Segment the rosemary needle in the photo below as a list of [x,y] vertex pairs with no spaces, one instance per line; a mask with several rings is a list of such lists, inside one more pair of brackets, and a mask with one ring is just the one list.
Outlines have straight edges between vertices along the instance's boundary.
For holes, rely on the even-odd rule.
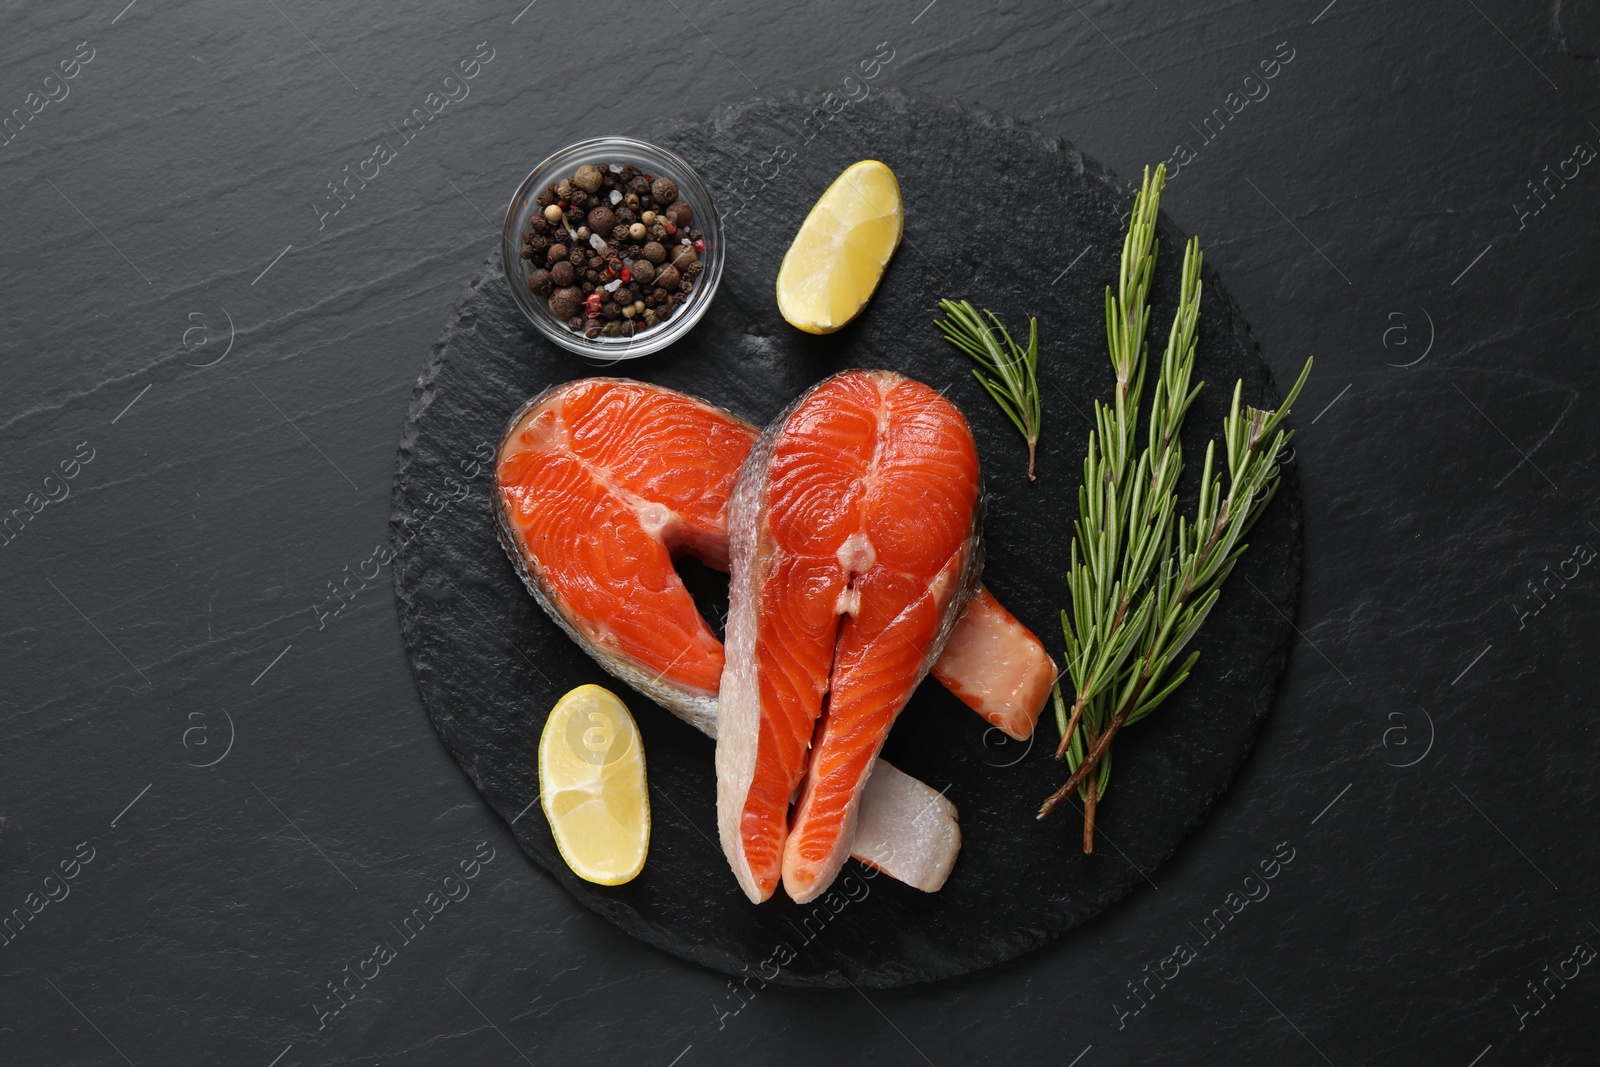
[[1016,344],[995,315],[986,310],[981,313],[967,301],[940,300],[938,307],[947,318],[935,322],[946,339],[967,354],[982,370],[973,370],[974,376],[1023,435],[1028,447],[1028,477],[1033,481],[1041,414],[1041,404],[1037,377],[1038,339],[1037,318],[1030,319],[1028,344],[1025,349]]

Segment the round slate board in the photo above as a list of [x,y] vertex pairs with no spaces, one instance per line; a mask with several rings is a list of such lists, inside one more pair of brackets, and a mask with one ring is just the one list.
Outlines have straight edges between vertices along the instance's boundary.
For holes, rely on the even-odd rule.
[[[549,384],[609,371],[685,390],[762,424],[822,376],[850,367],[889,367],[944,389],[966,412],[981,449],[988,495],[985,582],[1060,657],[1066,565],[1092,401],[1111,392],[1103,324],[1103,289],[1115,276],[1131,189],[1069,146],[985,110],[888,92],[840,109],[838,98],[796,97],[728,108],[706,123],[672,128],[656,138],[699,170],[727,218],[728,270],[708,316],[686,339],[658,354],[604,369],[541,340],[516,307],[494,262],[470,285],[418,382],[398,459],[393,504],[401,628],[423,701],[439,735],[530,856],[587,906],[653,946],[722,971],[788,985],[889,987],[968,973],[1037,948],[1140,886],[1215,803],[1242,762],[1271,703],[1284,665],[1298,592],[1301,511],[1292,470],[1196,645],[1203,654],[1191,681],[1155,715],[1118,739],[1113,786],[1099,813],[1101,851],[1080,852],[1081,817],[1069,808],[1040,823],[1033,813],[1064,775],[1050,756],[1057,730],[1046,718],[1034,744],[1007,742],[930,679],[919,689],[890,736],[885,755],[950,798],[959,809],[965,846],[945,889],[929,896],[849,863],[831,893],[803,908],[782,898],[751,906],[735,883],[717,843],[712,742],[604,673],[548,620],[522,586],[494,536],[491,455],[512,412]],[[562,692],[590,681],[618,690],[635,713],[646,742],[654,830],[645,871],[628,885],[606,889],[577,880],[562,863],[537,800],[536,745],[546,714]],[[780,321],[772,292],[781,254],[816,197],[846,165],[864,157],[884,160],[900,178],[906,205],[905,239],[866,313],[832,337],[806,336]],[[1039,316],[1044,420],[1036,483],[1025,479],[1025,446],[932,325],[937,299],[948,295],[990,307],[1016,332]],[[1186,422],[1189,508],[1206,439],[1218,433],[1234,379],[1243,378],[1245,399],[1263,407],[1278,395],[1242,316],[1211,271],[1206,271],[1197,376],[1209,382]],[[1183,236],[1163,219],[1150,340],[1163,345],[1176,297]],[[726,579],[686,564],[686,578],[713,620],[726,608]]]

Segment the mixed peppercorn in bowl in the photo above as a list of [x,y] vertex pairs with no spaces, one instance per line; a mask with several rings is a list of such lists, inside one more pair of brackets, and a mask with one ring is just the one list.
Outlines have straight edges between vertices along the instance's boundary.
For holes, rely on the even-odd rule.
[[692,327],[707,310],[724,264],[721,228],[708,191],[685,161],[656,145],[624,138],[598,138],[571,145],[545,160],[521,183],[508,208],[502,232],[502,258],[506,279],[518,304],[544,336],[573,351],[609,360],[634,357],[658,350]]

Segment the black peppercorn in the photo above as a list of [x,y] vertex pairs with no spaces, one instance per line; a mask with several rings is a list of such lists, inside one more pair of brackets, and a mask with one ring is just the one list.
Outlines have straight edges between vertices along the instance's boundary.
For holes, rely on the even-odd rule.
[[553,264],[566,258],[569,253],[569,249],[567,245],[558,242],[550,246],[547,253],[547,260]]
[[657,203],[670,204],[678,200],[678,187],[676,182],[669,177],[662,176],[656,178],[650,187],[650,194]]
[[642,174],[632,177],[628,183],[628,187],[629,191],[638,196],[643,197],[649,195],[651,188],[651,184]]
[[547,188],[542,190],[536,195],[535,200],[536,204],[542,208],[554,202],[555,198],[554,192],[552,188]]
[[620,306],[612,301],[607,301],[601,305],[600,313],[602,317],[608,320],[615,320],[623,316]]
[[569,329],[575,332],[581,331],[584,323],[582,316],[578,315],[574,315],[566,320],[566,324]]
[[585,262],[587,257],[584,248],[580,246],[573,246],[570,251],[567,258],[574,266],[582,266]]
[[628,225],[619,222],[613,228],[611,232],[613,239],[620,242],[628,237],[629,231]]
[[616,220],[619,225],[629,225],[638,220],[637,212],[626,207],[622,207],[615,210]]
[[661,264],[666,258],[666,252],[664,246],[655,240],[644,244],[641,253],[643,258],[653,264]]
[[527,285],[532,292],[538,295],[547,296],[551,293],[553,286],[553,274],[542,269],[534,269],[527,274]]
[[550,272],[550,277],[556,286],[563,287],[571,286],[575,279],[575,272],[571,263],[566,261],[555,263]]
[[549,305],[552,312],[558,319],[570,319],[577,315],[582,307],[582,295],[577,288],[569,286],[557,289],[552,293],[549,299]]

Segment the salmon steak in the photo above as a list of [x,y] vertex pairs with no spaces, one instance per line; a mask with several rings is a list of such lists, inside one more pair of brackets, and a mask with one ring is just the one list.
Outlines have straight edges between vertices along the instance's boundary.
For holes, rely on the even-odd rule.
[[[552,388],[535,397],[512,419],[497,456],[498,531],[504,547],[528,589],[550,617],[602,668],[714,738],[724,651],[673,567],[673,557],[688,554],[719,570],[727,571],[727,507],[738,471],[757,437],[757,428],[697,399],[660,387],[620,379],[585,379]],[[956,809],[941,793],[882,762],[865,799],[864,830],[852,848],[858,859],[929,893],[943,886],[960,848]]]
[[977,585],[981,566],[981,478],[975,441],[961,412],[936,390],[890,371],[844,371],[812,388],[763,431],[742,468],[729,506],[730,604],[717,730],[718,828],[724,850],[740,886],[754,903],[769,899],[780,881],[793,901],[805,903],[825,892],[848,856],[879,753],[898,714],[941,653]]

